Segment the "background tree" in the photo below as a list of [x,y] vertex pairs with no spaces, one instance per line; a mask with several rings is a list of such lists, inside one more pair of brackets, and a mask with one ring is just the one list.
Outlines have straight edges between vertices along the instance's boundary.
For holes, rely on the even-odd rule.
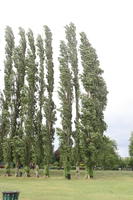
[[103,139],[103,143],[99,153],[97,157],[97,163],[96,165],[104,169],[118,169],[119,167],[119,159],[120,159],[118,154],[117,151],[117,145],[115,141],[110,139],[109,137],[104,136]]
[[54,82],[54,68],[53,59],[52,40],[52,35],[51,31],[48,26],[44,26],[45,34],[45,49],[46,67],[47,72],[46,75],[46,82],[47,96],[45,100],[45,104],[44,109],[46,121],[46,126],[45,145],[45,175],[48,176],[49,176],[49,165],[51,158],[52,153],[53,155],[53,150],[54,132],[55,132],[54,125],[56,119],[55,114],[56,114],[54,101],[53,100]]
[[129,139],[129,148],[128,146],[129,150],[130,160],[130,165],[132,169],[133,167],[133,132],[131,132],[131,135]]
[[66,178],[70,178],[71,160],[72,137],[72,106],[73,92],[72,94],[73,89],[72,82],[72,78],[70,70],[68,66],[68,55],[67,48],[64,42],[62,41],[61,40],[60,49],[60,55],[59,59],[60,65],[60,86],[59,91],[58,91],[61,104],[60,110],[61,114],[61,122],[62,128],[60,129],[58,129],[58,133],[60,141],[60,147],[61,155],[64,167],[65,176]]
[[133,167],[132,160],[132,158],[128,157],[123,157],[125,158],[121,157],[119,159],[119,168],[122,170],[128,170],[128,169]]
[[79,97],[80,91],[79,87],[78,66],[78,58],[77,47],[76,32],[76,28],[74,24],[73,23],[69,23],[71,24],[65,27],[65,28],[68,50],[68,54],[69,62],[70,62],[73,74],[73,82],[74,90],[75,96],[74,94],[75,102],[76,117],[75,120],[75,131],[73,131],[73,135],[75,143],[75,153],[76,167],[77,169],[75,170],[79,173],[80,156],[80,149],[79,140],[80,142],[79,135]]
[[103,133],[106,129],[106,125],[104,121],[104,116],[103,112],[105,108],[107,101],[107,92],[106,85],[102,77],[102,75],[103,71],[101,70],[99,66],[99,62],[95,51],[89,42],[85,33],[83,31],[80,35],[81,42],[80,46],[81,60],[83,69],[82,80],[83,86],[85,91],[81,98],[82,103],[81,114],[81,144],[85,162],[87,171],[87,176],[93,177],[93,168],[95,164],[96,160],[96,156],[102,143],[102,139]]
[[131,137],[130,135],[129,142],[130,142],[129,145],[129,153],[130,157],[133,157],[133,132],[131,132]]

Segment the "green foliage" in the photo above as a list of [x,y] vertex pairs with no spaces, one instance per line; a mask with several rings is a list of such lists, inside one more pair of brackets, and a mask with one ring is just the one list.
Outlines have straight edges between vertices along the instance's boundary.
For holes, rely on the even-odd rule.
[[132,131],[129,141],[130,141],[129,148],[129,154],[132,158],[133,156],[133,133]]
[[121,169],[122,170],[126,170],[130,168],[133,168],[132,162],[132,158],[128,157],[124,157],[126,158],[120,158],[119,161],[119,166]]
[[14,42],[14,36],[11,27],[7,26],[5,32],[5,39],[6,43],[5,48],[5,56],[4,67],[5,65],[4,74],[4,99],[3,103],[2,118],[2,125],[3,137],[9,135],[11,131],[10,129],[11,127],[9,125],[11,121],[11,115],[10,111],[12,108],[12,96],[14,72],[13,71],[13,60]]
[[102,146],[99,153],[97,157],[97,166],[102,167],[104,169],[118,169],[119,167],[119,159],[120,159],[117,152],[117,145],[115,141],[110,139],[109,137],[104,136],[102,142]]
[[12,140],[13,155],[13,160],[17,167],[18,167],[24,163],[24,152],[25,154],[24,150],[25,152],[24,146],[25,148],[25,143],[23,137],[22,140],[19,136],[15,136]]
[[12,139],[8,138],[6,138],[5,140],[4,138],[3,145],[3,153],[4,161],[6,165],[5,164],[6,168],[6,173],[9,177],[10,173],[10,169],[13,165],[13,161],[12,152],[13,144]]
[[[46,68],[47,71],[46,76],[46,82],[47,96],[45,99],[44,111],[46,120],[46,137],[44,147],[46,153],[45,154],[45,158],[46,168],[47,169],[51,159],[51,157],[53,150],[53,144],[55,128],[54,129],[54,124],[56,120],[55,114],[56,116],[55,105],[53,100],[54,82],[54,68],[53,59],[52,40],[52,35],[51,31],[48,26],[44,26],[45,36],[45,50]],[[49,170],[46,170],[46,174],[48,176],[49,176],[49,172],[47,172]]]
[[131,135],[129,139],[129,148],[128,146],[129,150],[130,159],[129,164],[130,166],[133,170],[133,132],[131,132]]
[[[29,30],[27,34],[28,38],[29,47],[28,48],[26,60],[26,73],[27,85],[24,86],[25,93],[24,95],[22,91],[22,98],[25,103],[23,108],[24,116],[24,121],[25,139],[24,137],[25,145],[25,154],[24,158],[25,160],[24,162],[26,167],[29,168],[29,166],[32,161],[32,156],[34,141],[34,137],[36,133],[37,122],[36,121],[36,105],[37,99],[36,101],[37,82],[37,73],[36,56],[36,50],[34,40],[34,36],[32,30]],[[27,176],[29,176],[29,173],[27,172],[28,173]]]
[[18,136],[22,137],[22,114],[21,116],[22,112],[22,93],[24,85],[25,73],[25,67],[26,63],[25,59],[26,47],[26,42],[25,33],[24,29],[20,28],[19,27],[19,31],[20,39],[18,47],[14,48],[14,52],[13,57],[15,72],[15,87],[13,93],[14,98],[13,103],[14,106],[12,116],[12,122],[11,133],[12,137],[17,135]]
[[61,155],[64,166],[65,177],[67,177],[70,173],[71,163],[70,165],[71,159],[71,151],[72,145],[73,143],[71,138],[72,136],[72,106],[73,94],[72,77],[68,64],[68,55],[67,48],[64,42],[62,41],[61,40],[60,49],[60,55],[59,59],[60,65],[60,87],[58,92],[61,106],[59,110],[60,110],[61,116],[61,123],[62,127],[61,129],[57,129],[57,132],[59,136],[60,142]]
[[39,59],[38,70],[38,101],[39,107],[37,113],[36,119],[37,123],[37,135],[35,137],[35,145],[34,143],[35,151],[35,163],[38,163],[36,164],[41,165],[43,163],[44,159],[44,142],[45,132],[43,128],[43,119],[44,121],[43,114],[43,110],[45,98],[44,94],[45,90],[44,70],[44,45],[43,40],[41,36],[42,35],[38,35],[37,40],[37,45],[36,43],[37,49],[37,54]]
[[[96,157],[102,144],[102,137],[103,133],[106,129],[106,125],[104,121],[104,116],[103,112],[105,108],[107,100],[106,95],[107,97],[107,92],[106,85],[102,77],[102,75],[103,71],[101,70],[99,66],[99,62],[95,51],[89,42],[85,33],[82,32],[80,35],[81,43],[80,48],[82,67],[83,65],[83,73],[81,76],[81,78],[85,92],[82,94],[81,101],[82,105],[81,112],[81,135],[80,133],[81,140],[81,144],[86,165],[87,169],[89,168],[89,172],[93,166],[94,168],[94,165],[96,161]],[[90,178],[92,173],[90,174]]]
[[5,48],[5,56],[4,67],[5,65],[4,72],[4,94],[2,112],[1,116],[2,114],[1,120],[2,118],[1,125],[1,131],[3,147],[3,154],[4,162],[7,163],[8,169],[7,174],[10,175],[10,168],[12,161],[12,142],[10,137],[12,136],[12,119],[14,107],[14,98],[13,94],[14,90],[14,77],[13,64],[13,60],[14,44],[15,46],[14,40],[14,36],[11,27],[7,26],[5,32],[5,39],[6,43]]
[[5,50],[5,60],[4,65],[5,63],[5,68],[4,75],[5,73],[4,80],[5,85],[4,83],[5,88],[4,89],[4,93],[6,101],[6,107],[9,108],[11,100],[12,85],[12,81],[13,67],[13,61],[12,59],[14,47],[14,37],[11,27],[7,26],[5,32],[5,39],[6,43]]
[[77,47],[76,32],[76,28],[74,24],[72,23],[71,23],[65,27],[66,37],[67,41],[68,57],[69,63],[71,64],[72,72],[72,77],[74,90],[75,96],[74,94],[75,102],[75,107],[76,115],[74,123],[75,121],[75,131],[73,131],[73,136],[75,143],[75,161],[77,166],[79,166],[80,161],[81,157],[80,152],[80,147],[79,142],[80,144],[79,131],[79,98],[80,90],[79,86],[78,65],[78,58]]

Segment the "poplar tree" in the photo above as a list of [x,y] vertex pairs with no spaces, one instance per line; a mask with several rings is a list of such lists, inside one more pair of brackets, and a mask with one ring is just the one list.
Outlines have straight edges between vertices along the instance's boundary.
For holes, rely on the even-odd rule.
[[3,152],[4,160],[6,164],[6,170],[7,175],[10,175],[10,168],[12,163],[13,157],[12,159],[12,154],[11,135],[11,125],[10,127],[11,121],[11,117],[12,99],[13,81],[14,77],[13,66],[13,59],[14,45],[15,47],[14,40],[14,35],[12,30],[11,27],[7,26],[5,30],[5,41],[6,43],[5,48],[5,52],[4,71],[4,97],[2,113],[2,126],[1,124],[2,132],[2,137],[4,138],[3,143]]
[[[44,45],[43,40],[41,36],[42,35],[38,35],[37,40],[37,45],[36,43],[37,49],[37,54],[39,59],[38,68],[38,104],[37,121],[37,133],[35,139],[36,152],[35,161],[38,166],[39,166],[43,163],[44,159],[44,140],[43,142],[44,136],[43,126],[44,122],[43,123],[44,118],[43,115],[44,115],[43,111],[44,103],[44,94],[45,88],[44,71]],[[39,176],[39,174],[36,175]]]
[[18,47],[15,48],[14,53],[14,66],[16,70],[15,77],[16,75],[16,84],[15,97],[16,95],[15,102],[15,120],[14,118],[15,123],[13,132],[18,136],[22,138],[23,133],[22,126],[22,118],[21,114],[22,106],[22,100],[21,98],[24,86],[25,80],[26,61],[26,40],[25,33],[24,29],[20,27],[19,30],[20,39]]
[[79,171],[80,157],[80,149],[79,140],[80,142],[79,135],[79,96],[80,92],[79,85],[79,77],[78,72],[79,74],[78,65],[78,60],[77,45],[76,32],[76,28],[74,24],[73,23],[69,23],[71,24],[65,27],[66,31],[66,35],[68,50],[68,54],[69,62],[71,65],[72,72],[73,76],[73,84],[74,90],[75,96],[74,94],[75,102],[76,117],[75,120],[75,131],[73,131],[73,135],[75,143],[75,151],[76,169],[77,175],[79,175]]
[[25,59],[26,49],[26,42],[25,31],[20,26],[19,31],[20,39],[18,47],[15,48],[14,53],[14,59],[15,75],[15,82],[16,80],[15,87],[15,91],[14,108],[12,124],[12,128],[13,144],[15,144],[14,149],[13,147],[14,155],[14,161],[16,165],[16,176],[19,176],[19,167],[22,163],[23,158],[24,154],[25,153],[20,150],[20,147],[23,147],[23,133],[24,135],[23,126],[22,105],[22,94],[24,86],[25,76],[25,68],[26,63]]
[[28,38],[29,47],[27,52],[26,65],[26,74],[27,84],[25,87],[25,96],[24,100],[26,104],[24,109],[25,111],[25,122],[24,120],[25,126],[25,134],[26,132],[25,139],[25,165],[26,175],[29,176],[30,176],[29,171],[30,173],[30,165],[32,161],[32,156],[34,152],[34,137],[36,133],[37,129],[36,120],[36,98],[37,84],[36,86],[37,78],[37,73],[36,56],[36,52],[34,38],[32,30],[30,29],[27,34]]
[[53,146],[54,134],[55,130],[54,125],[56,119],[55,114],[56,114],[54,101],[53,100],[54,82],[54,68],[53,59],[52,40],[52,35],[51,31],[48,26],[44,26],[45,34],[45,52],[46,70],[47,70],[46,77],[46,82],[47,96],[45,100],[45,104],[44,109],[46,121],[46,126],[45,145],[44,146],[45,150],[45,175],[48,176],[49,176],[49,165],[53,151]]
[[86,34],[83,31],[80,35],[81,42],[80,49],[82,65],[83,68],[82,81],[85,92],[82,95],[81,100],[82,104],[81,115],[81,144],[85,163],[87,172],[87,176],[90,176],[90,178],[93,178],[93,168],[96,162],[96,157],[98,154],[100,147],[101,149],[103,133],[106,129],[106,124],[104,121],[104,114],[103,112],[105,109],[107,101],[107,90],[105,82],[102,77],[103,70],[100,69],[98,60],[95,49],[92,47],[87,38]]
[[72,77],[68,64],[68,53],[67,48],[64,42],[62,41],[61,40],[60,49],[60,55],[59,59],[60,67],[59,66],[60,72],[60,87],[58,92],[61,106],[60,108],[61,118],[61,122],[62,128],[57,131],[59,136],[60,142],[61,155],[64,167],[64,171],[65,175],[66,178],[70,179],[71,160],[71,156],[72,144],[73,144],[72,139],[72,104],[73,94]]
[[11,99],[12,92],[13,76],[13,60],[14,42],[14,37],[13,32],[11,28],[12,27],[7,26],[5,32],[5,42],[6,40],[5,53],[4,70],[4,98],[3,113],[2,130],[4,135],[6,136],[10,134],[10,125],[9,127],[10,121],[10,117]]

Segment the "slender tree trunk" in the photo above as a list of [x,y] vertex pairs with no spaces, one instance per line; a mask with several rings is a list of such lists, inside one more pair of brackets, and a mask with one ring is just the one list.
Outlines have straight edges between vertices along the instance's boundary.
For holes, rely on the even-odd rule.
[[39,177],[39,167],[40,166],[36,165],[35,170],[35,175],[38,179]]
[[66,165],[64,171],[65,169],[65,178],[69,180],[71,179],[71,176],[70,169],[66,168],[68,167]]
[[71,178],[71,170],[70,157],[69,159],[68,155],[66,155],[66,160],[64,162],[64,174],[66,179],[70,180]]
[[80,171],[79,162],[77,162],[76,165],[76,177],[79,178],[80,176]]
[[90,179],[88,178],[92,179],[93,177],[93,166],[91,165],[87,165],[86,168],[86,179]]
[[49,171],[49,163],[47,163],[44,168],[44,173],[46,177],[49,177],[50,176]]
[[11,168],[9,163],[6,167],[5,174],[7,176],[11,176]]
[[17,165],[15,172],[15,177],[19,177],[19,173],[20,175],[19,171],[19,167]]
[[25,175],[26,177],[30,177],[30,168],[31,167],[27,166],[25,168]]
[[19,177],[19,165],[20,164],[16,163],[15,176],[15,177]]

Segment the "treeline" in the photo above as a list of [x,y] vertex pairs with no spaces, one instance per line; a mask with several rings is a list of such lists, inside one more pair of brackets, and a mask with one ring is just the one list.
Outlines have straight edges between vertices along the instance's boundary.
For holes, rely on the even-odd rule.
[[[80,33],[80,44],[78,44],[75,25],[71,23],[65,27],[65,39],[60,42],[59,64],[59,82],[58,93],[60,108],[56,110],[55,102],[53,96],[55,86],[54,73],[57,68],[54,64],[53,59],[52,33],[48,26],[44,26],[43,38],[40,34],[36,39],[30,28],[26,34],[24,28],[19,28],[19,42],[16,46],[15,38],[11,27],[7,26],[5,32],[5,49],[4,72],[4,89],[1,93],[0,104],[1,108],[0,125],[0,160],[6,164],[6,174],[10,176],[10,170],[15,164],[16,170],[16,176],[19,176],[19,172],[20,166],[23,166],[26,176],[30,176],[30,166],[34,164],[37,170],[43,166],[45,176],[49,176],[49,166],[51,162],[53,154],[53,147],[55,131],[59,138],[60,157],[64,170],[65,177],[70,179],[72,160],[76,167],[76,171],[78,175],[81,161],[83,162],[86,168],[87,177],[93,177],[93,170],[97,163],[106,162],[106,156],[107,149],[111,148],[114,154],[117,154],[114,143],[103,134],[107,127],[104,118],[104,112],[107,102],[107,90],[105,82],[102,76],[103,71],[100,67],[99,61],[95,50],[91,45],[85,33]],[[56,112],[60,112],[60,127],[56,127],[57,117]]]
[[[99,153],[96,160],[95,159],[95,164],[93,168],[96,170],[120,170],[118,169],[125,170],[131,168],[131,162],[130,158],[121,158],[117,152],[117,145],[115,141],[113,140],[109,140],[111,139],[105,136],[104,135],[103,142],[103,146],[99,152]],[[61,155],[60,148],[58,148],[54,153],[51,166],[52,169],[62,169],[63,164],[61,159]],[[76,173],[77,173],[75,162],[75,148],[72,148],[72,152],[71,167],[74,170],[76,170]],[[86,167],[82,156],[81,156],[79,168],[84,170],[85,168]],[[77,174],[75,174],[75,175],[79,175]],[[128,161],[128,165],[127,163]]]

